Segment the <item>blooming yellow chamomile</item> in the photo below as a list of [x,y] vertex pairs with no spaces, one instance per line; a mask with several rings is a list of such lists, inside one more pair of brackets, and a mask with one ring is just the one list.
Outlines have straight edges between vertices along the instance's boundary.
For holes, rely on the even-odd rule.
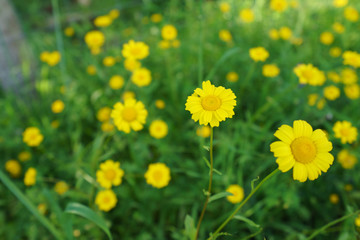
[[335,132],[335,137],[340,139],[342,144],[349,143],[351,144],[352,143],[357,140],[357,128],[353,126],[352,125],[350,122],[346,121],[338,121],[334,124],[333,128],[334,134]]
[[286,26],[282,27],[279,30],[279,35],[281,39],[285,40],[289,40],[292,36],[292,30],[288,27],[284,27]]
[[226,79],[230,82],[234,82],[238,81],[239,77],[237,73],[235,72],[229,72],[228,74],[227,72]]
[[114,108],[111,113],[111,118],[113,119],[114,123],[118,130],[122,131],[126,133],[130,133],[131,129],[135,131],[139,131],[143,129],[143,125],[145,124],[148,113],[144,105],[141,101],[137,101],[133,98],[128,98],[124,100],[124,104],[119,102],[114,105]]
[[357,163],[357,159],[356,156],[350,153],[349,152],[348,150],[344,149],[340,151],[337,156],[337,160],[341,165],[344,169],[352,169],[355,165]]
[[202,88],[196,88],[191,96],[188,97],[185,105],[187,110],[192,114],[192,118],[195,122],[199,121],[200,125],[206,125],[210,124],[211,127],[219,126],[219,122],[223,121],[227,118],[231,118],[235,114],[233,110],[236,104],[235,95],[231,89],[226,89],[221,86],[216,88],[209,80],[202,83]]
[[279,31],[276,29],[270,29],[268,33],[270,38],[274,40],[278,40],[280,38]]
[[267,50],[263,47],[254,47],[256,48],[252,48],[249,50],[249,54],[251,58],[252,59],[256,62],[260,61],[264,62],[269,56],[269,54]]
[[54,191],[60,195],[62,195],[66,193],[69,189],[69,188],[68,184],[64,181],[59,181],[55,184],[54,189]]
[[46,204],[44,203],[40,203],[37,207],[38,211],[43,215],[45,215],[47,212],[48,208]]
[[129,42],[124,44],[122,51],[122,53],[123,57],[127,58],[131,58],[136,60],[140,60],[146,58],[149,54],[149,49],[148,45],[143,42],[135,42],[134,40],[130,40]]
[[160,109],[164,109],[165,107],[165,102],[163,100],[159,99],[155,101],[155,104],[156,108]]
[[103,187],[108,189],[112,187],[113,186],[117,186],[121,184],[122,182],[122,178],[124,174],[124,172],[120,167],[120,162],[114,162],[114,161],[110,159],[100,164],[100,168],[96,173],[96,179],[99,184]]
[[149,131],[151,136],[157,139],[160,139],[165,137],[168,133],[168,126],[165,121],[159,120],[155,120],[150,124]]
[[360,213],[355,219],[355,221],[354,222],[357,227],[360,227]]
[[12,160],[8,160],[5,164],[5,168],[8,173],[14,178],[16,178],[20,176],[21,172],[21,166],[19,162],[15,160],[11,159]]
[[341,48],[337,47],[334,47],[330,48],[329,52],[330,56],[334,57],[335,58],[340,56],[342,51]]
[[168,24],[168,25],[163,26],[161,30],[161,35],[164,40],[172,40],[176,39],[177,35],[177,29],[172,25]]
[[89,75],[95,75],[96,73],[96,67],[93,65],[89,65],[86,70]]
[[27,151],[23,151],[18,154],[18,159],[22,162],[24,162],[30,160],[31,156],[31,153]]
[[334,39],[334,37],[332,33],[330,32],[323,32],[322,34],[321,32],[320,38],[320,42],[325,45],[329,45],[333,43]]
[[100,16],[96,17],[94,21],[94,25],[98,27],[106,27],[110,25],[111,25],[111,24],[113,20],[110,16],[106,15],[102,16]]
[[61,56],[60,52],[56,51],[50,52],[44,51],[46,52],[42,52],[40,56],[40,60],[47,63],[49,66],[53,66],[57,65],[60,61],[61,60]]
[[100,109],[99,109],[97,113],[97,118],[100,122],[104,122],[110,120],[110,117],[112,109],[109,107],[104,107]]
[[346,85],[344,88],[345,95],[350,99],[354,100],[359,98],[360,96],[360,86],[357,84],[348,84],[350,85]]
[[293,127],[286,125],[282,125],[274,134],[280,141],[273,142],[270,146],[270,151],[274,153],[280,171],[285,172],[293,168],[293,179],[304,183],[307,179],[314,180],[323,172],[327,172],[334,159],[334,157],[328,152],[332,150],[332,144],[328,139],[324,131],[319,129],[313,131],[311,125],[302,120],[297,120],[293,122]]
[[137,60],[132,58],[128,58],[124,60],[124,65],[125,69],[132,72],[133,71],[141,67],[141,63]]
[[237,184],[231,184],[226,190],[226,192],[233,194],[226,197],[228,201],[234,204],[239,203],[243,200],[244,196],[244,189],[240,186]]
[[116,58],[111,56],[106,56],[103,60],[103,65],[107,67],[109,67],[114,66],[116,62]]
[[35,168],[30,167],[25,173],[24,179],[24,183],[26,186],[30,186],[35,185],[36,181],[36,178],[37,172]]
[[294,72],[297,76],[299,79],[299,83],[302,84],[308,84],[314,86],[318,86],[323,85],[326,79],[324,72],[315,67],[311,64],[299,64],[294,68]]
[[149,164],[148,168],[144,176],[146,180],[147,184],[151,185],[156,188],[162,188],[168,185],[171,178],[170,173],[170,169],[163,163],[151,163],[153,164]]
[[333,85],[331,85],[326,87],[325,87],[323,91],[324,95],[325,98],[331,101],[332,101],[340,97],[340,89],[337,87]]
[[348,0],[333,0],[333,4],[336,8],[340,8],[346,6],[348,4]]
[[353,7],[349,6],[344,9],[344,15],[345,19],[346,19],[351,22],[355,22],[359,20],[359,12]]
[[230,32],[230,31],[224,29],[219,31],[219,36],[220,40],[225,41],[223,42],[227,42],[227,43],[232,41],[232,36]]
[[145,68],[139,68],[134,70],[131,77],[131,81],[136,85],[140,87],[148,86],[151,83],[152,79],[150,70],[149,70]]
[[345,85],[352,84],[353,84],[357,82],[358,81],[358,77],[356,73],[353,69],[349,68],[343,68],[340,74],[342,83],[347,84]]
[[114,208],[116,206],[117,202],[117,198],[115,194],[112,190],[108,189],[107,190],[103,190],[98,192],[95,199],[95,203],[98,207],[101,210],[107,212]]
[[117,9],[114,9],[110,10],[110,11],[108,15],[113,20],[119,17],[120,15],[120,11]]
[[264,66],[263,64],[262,70],[262,74],[266,77],[272,77],[270,78],[278,76],[280,72],[280,69],[276,66],[278,65],[272,64],[265,64]]
[[242,21],[246,23],[250,23],[254,21],[255,15],[254,17],[254,12],[249,8],[244,8],[246,9],[243,9],[239,12],[239,16]]
[[275,11],[280,12],[282,12],[286,10],[288,6],[287,0],[271,0],[270,3],[270,8]]
[[162,16],[162,15],[158,13],[154,13],[156,14],[152,14],[150,17],[150,20],[155,23],[161,22],[163,17]]
[[219,5],[220,10],[222,13],[226,13],[230,11],[230,4],[226,2],[221,2]]
[[123,87],[124,83],[124,79],[123,77],[118,75],[115,75],[111,77],[109,81],[109,85],[112,89],[117,90]]
[[60,113],[64,110],[65,106],[64,102],[60,100],[56,100],[52,103],[51,108],[52,112],[55,113]]
[[201,137],[206,138],[210,136],[211,134],[211,128],[208,126],[199,126],[196,131],[196,134]]
[[338,22],[335,22],[332,26],[332,28],[336,33],[341,34],[345,31],[345,29],[344,25]]
[[23,142],[27,144],[27,145],[32,147],[39,146],[41,142],[42,142],[44,137],[43,136],[38,128],[34,127],[29,127],[27,128],[26,128],[22,135],[23,135]]
[[90,49],[95,48],[99,48],[103,45],[105,41],[105,37],[103,33],[102,32],[97,30],[92,30],[94,31],[88,31],[90,32],[86,33],[85,38],[84,37],[85,42]]
[[342,56],[344,60],[343,63],[344,65],[348,65],[352,66],[356,68],[360,67],[360,54],[356,52],[352,51],[345,51]]

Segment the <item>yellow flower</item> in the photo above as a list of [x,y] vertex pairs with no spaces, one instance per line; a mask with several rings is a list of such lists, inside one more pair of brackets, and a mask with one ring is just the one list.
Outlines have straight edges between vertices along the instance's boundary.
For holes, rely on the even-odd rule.
[[239,203],[243,200],[244,196],[244,189],[238,185],[236,184],[231,184],[226,190],[226,192],[233,194],[226,197],[228,201],[234,204]]
[[113,162],[115,161],[109,159],[104,162],[100,164],[100,170],[97,170],[96,175],[96,181],[103,187],[108,189],[112,187],[113,186],[119,186],[122,182],[122,177],[124,176],[124,172],[120,167],[120,162]]
[[122,96],[123,101],[124,100],[129,99],[135,99],[135,93],[131,91],[125,91]]
[[160,49],[168,49],[172,46],[171,45],[170,41],[166,40],[161,40],[158,45]]
[[142,87],[147,86],[150,84],[152,80],[151,73],[148,69],[144,68],[139,68],[134,70],[132,76],[131,75],[131,80],[133,83],[139,87]]
[[242,9],[239,13],[239,16],[242,21],[246,23],[250,23],[253,22],[255,17],[253,11],[249,8],[244,8],[246,9]]
[[265,48],[261,47],[250,48],[249,53],[250,57],[256,62],[260,61],[264,62],[269,56],[269,54],[267,50]]
[[280,36],[279,33],[279,31],[275,29],[271,29],[269,32],[269,37],[274,40],[278,40]]
[[115,128],[113,124],[109,121],[105,122],[104,121],[101,125],[101,130],[104,132],[112,132],[114,129]]
[[345,86],[344,91],[347,97],[350,99],[355,100],[353,99],[358,99],[360,95],[360,88],[358,84],[350,84]]
[[64,102],[60,100],[57,100],[53,102],[51,106],[51,109],[53,113],[60,113],[64,110],[65,106]]
[[19,162],[15,160],[9,160],[5,163],[5,167],[6,171],[13,177],[16,178],[20,176],[21,172],[21,166]]
[[64,34],[69,37],[73,36],[75,32],[73,28],[71,27],[67,27],[66,29],[65,27]]
[[179,48],[181,44],[182,43],[178,40],[176,39],[171,42],[172,46],[172,47],[177,48]]
[[131,58],[128,58],[124,60],[124,65],[125,69],[132,72],[133,71],[136,69],[140,68],[141,67],[141,63],[135,59]]
[[320,71],[319,69],[315,67],[311,64],[300,64],[294,68],[294,73],[298,76],[300,85],[301,84],[309,84],[313,86],[318,86],[323,85],[326,79],[325,76],[324,72]]
[[226,2],[221,2],[219,5],[220,10],[222,13],[226,13],[230,11],[230,4]]
[[35,185],[36,181],[36,178],[37,172],[35,168],[30,167],[26,172],[24,178],[24,183],[26,186],[30,186]]
[[334,39],[334,37],[332,33],[330,32],[323,32],[322,34],[321,32],[320,38],[320,42],[325,45],[329,45],[333,43]]
[[94,21],[94,25],[98,27],[106,27],[110,25],[111,25],[113,19],[109,16],[105,15],[104,16],[100,16],[96,17]]
[[290,7],[294,8],[298,8],[299,4],[297,0],[291,0],[290,3]]
[[263,64],[262,70],[262,74],[266,77],[275,77],[279,75],[280,71],[280,69],[274,64],[265,64],[264,66]]
[[108,56],[104,58],[103,61],[103,65],[109,67],[113,66],[114,64],[115,66],[116,60],[115,58],[111,56]]
[[100,122],[104,122],[110,120],[111,108],[107,107],[104,107],[100,109],[99,110],[97,113],[97,118]]
[[40,55],[40,60],[43,62],[47,62],[48,57],[50,53],[47,51],[43,51]]
[[55,192],[59,194],[60,195],[62,195],[66,193],[69,189],[69,188],[68,184],[64,181],[59,181],[55,184],[54,188]]
[[200,125],[206,125],[210,124],[212,128],[219,126],[219,122],[224,121],[228,118],[231,118],[235,114],[233,110],[236,104],[235,95],[230,89],[226,89],[221,86],[216,88],[209,80],[202,83],[202,89],[197,88],[192,95],[188,97],[185,105],[187,110],[192,114],[192,118],[195,122],[199,121]]
[[289,40],[292,36],[292,30],[288,27],[281,27],[279,30],[279,34],[280,38],[282,38],[284,40]]
[[96,67],[93,65],[89,65],[87,68],[87,73],[90,75],[95,75],[96,73]]
[[232,37],[231,33],[227,30],[220,30],[219,35],[220,40],[224,41],[225,42],[230,42],[232,41]]
[[332,143],[328,140],[324,131],[319,129],[313,131],[312,127],[306,121],[300,120],[293,121],[293,127],[286,125],[282,125],[273,135],[282,141],[273,142],[270,146],[270,151],[274,153],[280,171],[286,172],[293,168],[293,179],[304,183],[307,179],[312,180],[317,179],[322,172],[327,172],[334,159],[334,157],[328,152],[332,150]]
[[156,14],[152,14],[150,17],[150,20],[155,23],[161,22],[163,17],[162,16],[162,15],[158,13],[154,13]]
[[357,82],[358,81],[358,77],[356,73],[353,69],[349,68],[346,68],[341,71],[341,80],[344,84],[348,85],[346,84],[353,84]]
[[23,151],[18,154],[18,159],[23,162],[30,160],[31,156],[31,153],[27,151]]
[[122,51],[122,55],[126,58],[130,58],[134,59],[139,60],[146,58],[149,54],[149,47],[143,42],[135,42],[134,40],[130,40],[128,43],[124,44]]
[[308,104],[309,106],[313,106],[315,105],[317,101],[319,96],[317,95],[319,94],[309,94],[308,97]]
[[332,25],[332,27],[335,32],[340,34],[344,32],[345,30],[345,29],[344,25],[340,24],[342,23],[336,22]]
[[58,120],[55,120],[51,122],[51,127],[55,129],[59,127],[60,123]]
[[47,211],[47,205],[44,203],[40,203],[37,207],[38,211],[43,215],[45,215]]
[[139,131],[143,129],[143,125],[145,124],[148,113],[143,103],[132,98],[124,99],[124,104],[119,102],[114,105],[114,108],[111,113],[111,118],[113,119],[114,123],[118,130],[122,131],[126,133],[130,133],[131,129],[135,131]]
[[27,144],[27,145],[32,147],[39,146],[41,142],[42,142],[44,137],[43,136],[38,128],[34,127],[27,127],[23,133],[23,142]]
[[46,61],[49,66],[53,66],[57,65],[60,61],[61,60],[61,56],[60,52],[56,51],[54,51],[50,53],[47,56]]
[[165,137],[168,133],[168,126],[164,121],[160,120],[155,120],[150,124],[149,131],[151,136],[157,139],[160,139]]
[[286,10],[288,6],[288,4],[286,0],[271,0],[270,3],[270,8],[275,11],[280,12],[282,12]]
[[346,6],[348,4],[348,0],[333,0],[333,4],[336,8],[340,8]]
[[353,7],[349,6],[344,9],[344,14],[345,18],[349,21],[354,22],[358,21],[359,17],[359,12]]
[[208,126],[201,126],[197,128],[196,133],[199,136],[205,138],[209,137],[211,134],[211,128]]
[[105,37],[103,33],[102,32],[97,30],[92,30],[94,31],[90,31],[87,33],[86,34],[84,40],[85,38],[85,43],[87,44],[89,48],[93,49],[94,48],[98,48],[98,49],[103,45],[105,41]]
[[95,203],[98,207],[101,210],[107,212],[114,208],[116,206],[117,202],[117,198],[115,194],[112,190],[108,189],[109,190],[103,190],[98,192],[95,199]]
[[337,87],[333,85],[325,87],[323,91],[324,95],[325,98],[331,101],[332,101],[340,97],[340,89]]
[[238,81],[239,76],[238,75],[236,72],[230,72],[226,75],[226,79],[231,82],[235,82]]
[[334,133],[335,131],[335,137],[341,139],[341,143],[344,144],[348,142],[350,144],[357,140],[357,128],[353,126],[352,125],[350,122],[346,121],[338,121],[334,124],[333,129]]
[[326,102],[325,99],[323,99],[323,98],[319,100],[317,106],[318,109],[320,110],[324,108]]
[[360,54],[354,51],[345,51],[342,56],[344,60],[343,63],[344,65],[348,65],[352,66],[356,68],[360,67]]
[[338,161],[344,169],[352,169],[355,165],[357,163],[357,159],[355,155],[351,154],[345,149],[343,149],[338,153],[337,158]]
[[332,47],[331,49],[330,47],[329,53],[331,56],[335,58],[340,56],[342,51],[341,48],[337,47]]
[[146,180],[147,184],[151,185],[156,188],[162,188],[168,185],[171,178],[170,173],[170,169],[163,163],[152,163],[154,164],[149,164],[148,169],[145,174],[144,176]]
[[329,201],[333,204],[337,204],[339,201],[339,196],[336,194],[331,194],[329,197]]
[[345,191],[349,192],[353,190],[353,186],[350,184],[346,184],[344,187]]
[[339,83],[341,79],[339,74],[333,71],[331,71],[327,73],[327,75],[328,79],[329,79],[335,83]]
[[124,84],[124,80],[122,76],[116,75],[115,75],[111,77],[109,81],[109,85],[112,89],[116,90],[122,88]]
[[120,11],[117,9],[113,9],[109,12],[108,16],[113,20],[119,17],[120,15]]
[[172,25],[165,25],[161,30],[161,35],[164,40],[172,40],[176,39],[177,35],[177,29]]
[[360,227],[360,213],[357,218],[355,220],[355,225],[358,227]]
[[165,107],[165,102],[162,100],[159,99],[155,101],[155,106],[159,109],[164,109]]

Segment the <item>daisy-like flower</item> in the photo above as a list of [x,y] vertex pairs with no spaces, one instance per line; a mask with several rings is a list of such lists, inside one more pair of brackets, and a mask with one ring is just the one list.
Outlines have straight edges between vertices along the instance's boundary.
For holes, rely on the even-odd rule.
[[334,159],[334,157],[328,152],[332,150],[332,144],[328,139],[324,131],[318,129],[314,131],[311,126],[306,121],[300,120],[293,121],[293,127],[286,125],[282,125],[274,134],[280,141],[273,142],[270,146],[270,151],[274,153],[280,171],[286,172],[293,168],[293,179],[304,183],[307,179],[314,180],[323,172],[327,172]]
[[123,57],[128,58],[139,60],[146,58],[149,54],[149,47],[143,42],[135,42],[134,40],[130,40],[128,43],[124,44],[122,52]]
[[168,126],[165,121],[159,120],[155,120],[150,124],[149,131],[151,136],[157,139],[160,139],[165,137],[168,133]]
[[36,178],[37,172],[35,168],[30,167],[26,172],[24,178],[24,183],[26,186],[30,186],[35,185],[36,181]]
[[154,164],[149,164],[148,169],[144,176],[146,180],[147,184],[149,184],[156,188],[162,188],[168,185],[171,178],[170,173],[170,169],[163,163],[152,163]]
[[343,63],[344,65],[348,65],[352,66],[356,68],[360,67],[360,54],[354,51],[345,51],[342,56],[344,60]]
[[219,122],[223,121],[227,118],[231,118],[234,114],[233,108],[236,104],[235,95],[230,89],[226,89],[221,86],[216,88],[209,80],[202,83],[202,89],[197,88],[192,95],[188,97],[185,105],[187,110],[192,114],[192,118],[195,122],[199,121],[200,125],[206,125],[210,124],[211,127],[215,127],[219,126]]
[[326,79],[324,72],[315,67],[311,64],[300,64],[294,68],[294,73],[298,76],[300,85],[301,84],[308,84],[314,86],[316,86],[323,85]]
[[8,160],[5,164],[5,168],[7,172],[9,172],[10,175],[15,178],[19,177],[21,173],[21,166],[19,162],[15,160],[11,159],[13,160]]
[[85,36],[85,41],[89,48],[99,48],[103,45],[105,41],[105,37],[103,33],[97,30],[92,30],[94,31],[89,31]]
[[337,158],[338,161],[344,169],[352,169],[355,165],[357,163],[357,159],[355,155],[351,154],[348,150],[344,149],[338,153]]
[[161,30],[161,35],[164,40],[172,40],[176,39],[177,35],[177,28],[176,30],[175,26],[168,24],[169,25],[165,25]]
[[341,143],[344,144],[348,142],[350,144],[357,140],[357,128],[353,126],[352,125],[350,122],[346,121],[341,121],[343,122],[338,121],[334,124],[333,129],[334,133],[335,131],[335,137],[341,139]]
[[125,99],[123,104],[119,102],[114,105],[114,108],[111,113],[111,118],[113,119],[114,123],[118,130],[122,131],[126,133],[130,133],[131,129],[135,131],[139,131],[143,129],[143,125],[145,124],[148,113],[143,103],[132,98]]
[[269,56],[269,54],[267,50],[263,47],[255,47],[250,49],[249,52],[250,57],[256,62],[260,61],[264,62]]
[[234,204],[238,203],[242,201],[244,197],[244,189],[240,186],[237,184],[231,184],[226,190],[226,192],[228,192],[232,194],[232,195],[226,197],[228,201]]
[[114,161],[109,159],[109,160],[104,161],[106,162],[100,164],[100,170],[97,170],[96,174],[97,180],[98,183],[103,187],[108,189],[112,187],[113,186],[117,186],[121,184],[123,175],[124,175],[124,171],[120,168],[120,162],[114,162]]
[[136,85],[140,87],[148,86],[151,83],[152,79],[151,75],[151,71],[145,68],[139,68],[134,70],[132,75],[131,77],[131,81]]
[[114,208],[116,206],[117,202],[117,198],[115,194],[111,189],[107,190],[99,191],[95,199],[95,203],[98,207],[101,210],[107,212]]
[[35,127],[27,127],[23,133],[23,143],[24,141],[27,145],[32,147],[39,146],[41,142],[42,142],[44,138],[39,129]]

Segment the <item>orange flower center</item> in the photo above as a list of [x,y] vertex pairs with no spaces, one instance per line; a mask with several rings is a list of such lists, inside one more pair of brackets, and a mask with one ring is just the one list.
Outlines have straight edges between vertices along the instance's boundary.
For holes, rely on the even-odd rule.
[[210,95],[203,97],[201,100],[201,104],[204,109],[210,111],[214,111],[220,108],[221,104],[222,103],[220,98],[216,96],[212,95]]
[[136,109],[135,109],[132,107],[127,107],[123,109],[122,113],[122,117],[125,121],[130,122],[134,121],[137,117],[137,113]]
[[291,144],[291,149],[294,156],[295,160],[304,164],[312,162],[315,159],[317,151],[316,152],[316,147],[314,143],[310,138],[306,137],[299,137],[294,140]]
[[114,180],[115,176],[116,176],[116,172],[112,169],[109,169],[105,171],[105,177],[109,180],[111,181]]

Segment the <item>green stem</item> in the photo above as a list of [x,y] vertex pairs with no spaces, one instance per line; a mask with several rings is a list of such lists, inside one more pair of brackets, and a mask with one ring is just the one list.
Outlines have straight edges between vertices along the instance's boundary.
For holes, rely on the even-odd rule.
[[213,172],[213,127],[211,127],[210,144],[210,172],[209,183],[206,200],[200,216],[197,226],[196,234],[194,239],[196,240],[198,237],[199,232],[201,223],[205,213],[208,203],[211,193],[212,184]]
[[198,79],[199,83],[198,83],[200,86],[203,79],[203,13],[202,4],[202,0],[200,0],[199,8],[200,14],[199,18],[200,23],[199,36],[199,43],[198,60],[198,65],[199,63],[198,70]]
[[357,211],[352,213],[344,216],[333,221],[325,225],[314,232],[313,233],[313,234],[309,236],[306,240],[310,240],[315,238],[316,236],[324,231],[328,228],[351,217],[360,213],[360,210]]
[[214,233],[213,236],[214,238],[227,224],[236,214],[247,202],[256,192],[264,183],[279,171],[279,169],[277,168],[263,179],[251,192],[246,198],[243,202],[240,203],[240,204],[233,212],[221,225]]

